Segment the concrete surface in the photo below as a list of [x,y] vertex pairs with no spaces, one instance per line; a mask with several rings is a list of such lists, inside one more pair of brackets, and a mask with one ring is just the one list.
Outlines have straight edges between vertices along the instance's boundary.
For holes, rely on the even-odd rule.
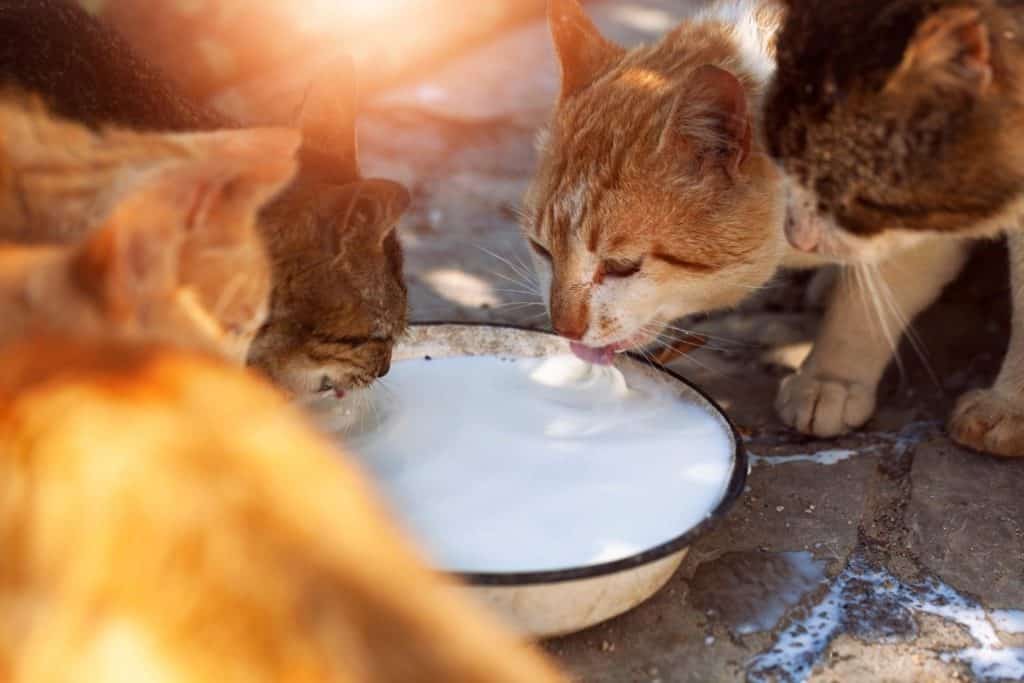
[[[1007,279],[1001,246],[982,246],[968,271],[918,323],[931,370],[904,344],[902,374],[893,367],[882,386],[879,414],[863,431],[838,441],[813,441],[787,431],[775,419],[771,405],[778,380],[805,354],[821,313],[806,297],[809,275],[783,276],[738,310],[692,322],[693,327],[724,338],[675,367],[706,388],[738,421],[756,458],[746,494],[724,523],[695,546],[683,568],[665,590],[637,610],[586,632],[544,644],[580,681],[927,681],[1024,679],[1024,615],[1011,610],[1024,608],[1024,461],[1003,461],[958,449],[945,436],[943,423],[957,394],[993,378],[1007,340]],[[432,77],[386,94],[370,105],[362,122],[364,164],[370,173],[401,179],[413,189],[414,205],[402,227],[414,319],[502,321],[544,327],[548,321],[529,280],[527,253],[514,214],[534,160],[532,137],[555,96],[556,72],[543,23],[525,24],[449,65]],[[617,0],[592,7],[601,25],[617,38],[631,43],[658,35],[683,15],[689,3],[663,0]]]

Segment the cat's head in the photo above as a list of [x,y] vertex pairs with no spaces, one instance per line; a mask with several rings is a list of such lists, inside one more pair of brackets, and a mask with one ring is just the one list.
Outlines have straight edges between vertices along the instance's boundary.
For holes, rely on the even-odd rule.
[[34,100],[12,96],[0,103],[0,239],[28,244],[73,244],[100,226],[115,222],[120,230],[140,228],[138,240],[150,235],[159,242],[161,228],[183,236],[180,252],[175,255],[178,271],[176,285],[194,301],[195,312],[206,320],[207,334],[227,357],[243,363],[255,333],[266,317],[270,292],[270,261],[256,225],[258,212],[294,175],[300,136],[292,130],[264,128],[181,134],[144,133],[112,129],[97,132],[52,116]]
[[[273,261],[274,283],[270,316],[253,345],[249,362],[264,371],[279,385],[299,395],[323,392],[339,393],[371,383],[389,370],[393,345],[406,328],[407,293],[402,274],[402,253],[395,229],[411,198],[407,190],[395,181],[362,178],[358,168],[355,123],[355,94],[351,89],[327,98],[328,89],[312,89],[302,111],[303,146],[300,152],[301,172],[289,191],[264,212],[262,223]],[[352,83],[350,66],[340,82]]]
[[[202,168],[162,172],[158,178],[124,194],[115,207],[80,241],[71,245],[5,245],[0,248],[0,316],[5,321],[0,339],[9,340],[40,330],[50,330],[77,337],[108,337],[163,341],[187,348],[196,348],[237,359],[235,339],[223,327],[231,316],[213,317],[203,305],[194,284],[185,278],[191,222],[198,211],[216,211],[230,206],[235,197],[225,186],[211,188],[201,195],[195,192]],[[266,311],[267,291],[255,291],[243,298],[251,308],[238,317],[238,324],[252,327]]]
[[[578,353],[606,362],[613,352],[648,344],[671,320],[690,314],[733,305],[773,275],[781,253],[781,207],[777,201],[779,177],[760,149],[748,94],[752,81],[728,47],[672,53],[658,45],[628,52],[604,38],[582,11],[577,0],[551,0],[549,20],[562,75],[561,93],[550,123],[540,136],[540,165],[527,195],[525,226],[555,331],[574,342]],[[695,32],[694,40],[715,41]],[[726,28],[717,29],[723,45]]]
[[1022,26],[1009,10],[1002,11],[967,0],[887,2],[882,0],[836,3],[825,0],[791,0],[788,16],[778,38],[778,70],[766,96],[765,127],[769,150],[791,178],[791,213],[786,228],[793,246],[842,260],[872,260],[921,240],[924,233],[967,233],[994,229],[1000,215],[1024,192],[1024,119],[1019,80],[1023,75]]

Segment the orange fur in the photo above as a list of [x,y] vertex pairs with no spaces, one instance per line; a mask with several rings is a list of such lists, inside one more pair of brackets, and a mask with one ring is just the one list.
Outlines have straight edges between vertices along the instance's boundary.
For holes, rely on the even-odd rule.
[[132,234],[160,241],[162,236],[182,239],[181,250],[172,249],[177,271],[175,282],[182,296],[192,297],[196,317],[205,319],[206,334],[229,356],[241,361],[266,314],[270,287],[270,263],[264,246],[254,226],[258,209],[287,183],[295,171],[298,134],[280,129],[260,129],[190,134],[137,133],[113,129],[97,133],[49,115],[40,105],[27,99],[7,98],[0,103],[0,239],[26,244],[72,244],[88,236],[98,224],[116,222],[122,237],[127,226],[142,226]]
[[535,250],[555,330],[588,346],[620,350],[650,343],[671,320],[688,314],[733,305],[773,275],[784,251],[780,176],[763,153],[757,114],[773,48],[773,31],[782,14],[774,5],[741,0],[720,3],[703,15],[680,25],[656,44],[627,51],[602,38],[575,0],[550,0],[550,23],[562,69],[562,92],[548,128],[541,135],[541,163],[528,194],[526,232]]
[[497,628],[443,578],[423,568],[347,461],[323,441],[272,389],[240,369],[166,348],[40,337],[0,352],[0,602],[0,679],[13,682],[104,681],[214,682],[303,681],[430,683],[540,682],[561,680],[541,658]]

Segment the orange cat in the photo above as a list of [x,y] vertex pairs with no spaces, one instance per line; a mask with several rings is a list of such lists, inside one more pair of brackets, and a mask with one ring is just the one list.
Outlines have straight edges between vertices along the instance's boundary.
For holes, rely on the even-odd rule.
[[0,576],[0,679],[13,682],[104,681],[216,682],[539,683],[562,680],[538,655],[506,635],[442,578],[421,566],[354,471],[270,387],[245,372],[202,357],[152,346],[81,342],[65,337],[35,338],[0,351]]
[[782,228],[784,201],[780,175],[764,154],[758,122],[762,93],[772,69],[774,31],[782,17],[778,6],[740,0],[719,3],[670,32],[660,42],[628,51],[603,38],[575,0],[550,0],[549,20],[562,72],[562,91],[550,123],[540,138],[540,165],[527,197],[527,230],[555,330],[572,341],[575,353],[592,362],[609,362],[613,354],[654,342],[669,321],[689,314],[733,305],[771,277],[786,251]]
[[216,325],[196,301],[190,288],[181,286],[181,258],[186,237],[183,216],[190,206],[170,203],[143,193],[115,209],[102,226],[89,233],[80,244],[71,246],[48,246],[0,245],[0,332],[0,342],[20,338],[36,330],[47,329],[77,336],[114,335],[137,339],[159,339],[179,345],[223,353],[228,351]]
[[[125,242],[136,251],[122,258],[145,258],[142,253],[160,246],[161,233],[182,237],[181,249],[172,255],[178,269],[173,281],[183,300],[190,297],[193,317],[226,354],[242,362],[253,338],[266,316],[270,285],[270,262],[255,225],[257,211],[290,180],[295,171],[299,134],[283,129],[258,129],[196,134],[146,134],[111,129],[98,133],[49,115],[37,102],[11,97],[0,102],[0,239],[28,244],[63,244],[76,242],[104,221],[117,223],[118,239],[126,237],[125,229],[135,224],[144,225]],[[144,245],[146,237],[158,242]],[[116,243],[112,233],[105,238]]]

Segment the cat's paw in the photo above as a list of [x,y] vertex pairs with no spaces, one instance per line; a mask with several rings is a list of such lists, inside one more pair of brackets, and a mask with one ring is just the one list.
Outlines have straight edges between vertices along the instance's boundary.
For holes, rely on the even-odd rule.
[[1006,457],[1024,457],[1024,406],[1021,398],[1008,396],[993,389],[973,390],[961,396],[952,414],[949,427],[950,436],[958,443],[975,450]]
[[819,378],[810,373],[798,372],[783,379],[776,400],[776,409],[780,417],[786,424],[803,433],[821,437],[834,437],[848,432],[863,425],[873,414],[875,406],[875,387],[858,382]]

